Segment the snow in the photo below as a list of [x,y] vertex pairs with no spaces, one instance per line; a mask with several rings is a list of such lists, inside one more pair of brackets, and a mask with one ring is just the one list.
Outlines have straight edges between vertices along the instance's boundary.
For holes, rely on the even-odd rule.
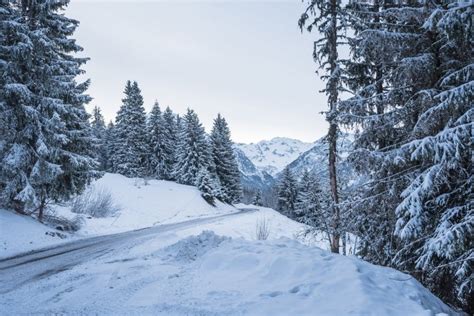
[[306,246],[292,239],[283,238],[258,242],[219,236],[212,232],[206,231],[198,235],[179,240],[174,234],[160,235],[146,242],[137,243],[134,247],[127,247],[118,253],[110,253],[47,278],[40,278],[34,284],[20,287],[3,294],[0,306],[10,314],[42,314],[161,315],[373,315],[455,315],[452,311],[410,276],[389,268],[375,266],[355,258],[332,254],[319,248]]
[[201,193],[194,186],[182,185],[171,181],[145,180],[138,178],[130,178],[117,174],[106,173],[103,177],[94,183],[94,187],[106,189],[110,192],[115,202],[120,209],[119,213],[116,217],[87,219],[85,228],[80,232],[87,235],[109,234],[158,225],[179,222],[193,218],[220,215],[238,211],[235,207],[216,201],[216,207],[211,206],[201,197]]
[[19,253],[71,240],[71,238],[68,234],[64,234],[49,227],[41,224],[30,216],[20,215],[0,208],[0,258],[7,257]]
[[[102,178],[97,180],[91,185],[93,189],[110,192],[114,202],[120,209],[116,216],[104,218],[92,218],[84,216],[84,225],[79,232],[74,235],[64,233],[40,224],[28,216],[18,216],[6,210],[0,210],[0,233],[1,247],[0,258],[11,256],[15,254],[80,238],[118,233],[159,225],[181,222],[192,219],[218,216],[238,212],[240,208],[248,208],[260,211],[250,212],[241,216],[219,219],[211,224],[206,224],[187,230],[183,236],[195,233],[199,233],[204,229],[211,229],[221,234],[228,236],[245,238],[250,240],[255,239],[256,222],[265,218],[270,226],[270,238],[277,238],[283,236],[291,238],[303,230],[305,226],[291,220],[270,208],[260,208],[240,204],[235,207],[216,201],[216,207],[211,206],[201,197],[201,193],[194,187],[175,183],[170,181],[145,180],[138,178],[130,178],[117,174],[106,173]],[[53,209],[56,215],[71,219],[78,215],[71,212],[69,205],[53,205]],[[45,233],[52,234],[60,233],[62,238],[49,236]],[[24,233],[26,230],[34,233]]]
[[277,137],[270,140],[264,140],[257,143],[245,144],[236,144],[237,148],[241,149],[244,153],[252,162],[256,166],[261,170],[266,172],[273,176],[277,175],[280,172],[290,163],[296,159],[302,154],[314,146],[314,143],[307,143],[294,139],[279,137]]
[[[0,311],[10,315],[47,315],[51,314],[84,315],[92,314],[111,315],[345,315],[456,315],[453,311],[410,276],[389,268],[375,266],[350,256],[335,255],[321,248],[327,245],[323,242],[298,238],[306,226],[291,220],[272,209],[241,204],[233,206],[218,203],[216,208],[203,201],[197,188],[164,181],[133,179],[114,174],[107,174],[91,185],[109,190],[120,211],[116,216],[109,218],[86,218],[84,226],[79,232],[64,239],[45,235],[55,231],[25,216],[21,216],[5,210],[0,210],[2,257],[58,243],[56,248],[13,259],[0,260]],[[257,240],[256,224],[263,221],[267,221],[270,233],[267,240]],[[74,216],[67,205],[55,206],[56,214],[67,217]],[[135,230],[152,226],[147,230]]]

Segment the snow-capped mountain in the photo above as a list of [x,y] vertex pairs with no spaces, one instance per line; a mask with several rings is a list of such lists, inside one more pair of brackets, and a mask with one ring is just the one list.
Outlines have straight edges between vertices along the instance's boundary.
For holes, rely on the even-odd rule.
[[236,147],[243,151],[245,155],[259,170],[264,171],[274,177],[276,175],[280,172],[290,163],[299,157],[303,153],[310,149],[315,144],[303,142],[295,139],[281,137],[277,137],[270,140],[264,140],[257,143],[245,144],[236,144]]
[[[295,174],[300,175],[306,170],[312,172],[321,177],[324,177],[328,171],[328,144],[323,137],[314,143],[312,148],[303,153],[296,159],[287,165]],[[346,169],[347,162],[344,160],[347,156],[352,147],[353,137],[349,134],[342,134],[338,140],[338,150],[339,164],[343,164],[343,169]]]
[[241,149],[234,145],[234,153],[237,160],[238,165],[241,176],[241,183],[244,189],[251,191],[258,190],[264,190],[271,187],[274,183],[274,179],[271,175],[266,172],[261,170],[255,166],[253,162],[249,159]]
[[[256,191],[261,191],[264,196],[264,203],[270,203],[275,200],[274,191],[274,187],[278,180],[280,174],[283,169],[288,166],[297,177],[301,176],[305,169],[315,174],[322,179],[327,179],[328,167],[327,159],[328,151],[328,143],[322,138],[313,143],[305,143],[301,141],[287,138],[278,137],[268,141],[264,141],[254,144],[234,144],[234,151],[238,164],[241,175],[241,182],[243,190],[243,201],[249,203],[252,201]],[[351,176],[354,174],[349,164],[345,159],[351,149],[353,140],[352,135],[346,134],[342,134],[338,141],[338,171],[339,177],[345,181],[352,183],[356,180]],[[275,207],[272,203],[267,205]]]

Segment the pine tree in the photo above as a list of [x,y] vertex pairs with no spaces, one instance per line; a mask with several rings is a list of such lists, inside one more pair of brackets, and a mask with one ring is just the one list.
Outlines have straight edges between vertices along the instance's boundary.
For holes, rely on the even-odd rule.
[[[355,151],[350,157],[356,170],[363,175],[371,175],[375,178],[383,179],[397,174],[397,170],[389,167],[372,155],[372,151],[384,150],[398,143],[403,133],[392,124],[393,114],[385,115],[393,105],[388,99],[396,96],[399,90],[393,90],[391,86],[393,80],[394,60],[417,46],[418,37],[412,33],[412,23],[408,20],[417,14],[416,9],[406,8],[406,17],[399,9],[399,5],[391,2],[389,10],[386,0],[376,0],[372,2],[351,2],[347,10],[356,36],[350,39],[352,58],[346,64],[346,83],[355,96],[339,103],[339,122],[346,126],[359,128],[354,141]],[[395,221],[394,210],[399,200],[400,186],[383,181],[371,181],[356,195],[360,195],[360,199],[349,207],[351,216],[357,218],[353,232],[361,238],[360,256],[376,264],[389,265],[396,250],[396,239],[392,237]],[[375,176],[371,170],[375,170]]]
[[105,128],[105,123],[103,115],[102,115],[100,107],[96,106],[93,108],[93,112],[91,118],[91,125],[92,129],[95,134],[100,134]]
[[95,105],[91,118],[91,126],[93,135],[96,140],[98,151],[97,149],[96,157],[100,164],[100,170],[105,170],[107,162],[107,155],[105,146],[106,128],[104,118],[99,107]]
[[[402,200],[395,210],[397,218],[395,233],[401,240],[401,248],[394,261],[399,268],[421,269],[424,274],[422,281],[443,299],[452,304],[463,307],[468,312],[474,312],[474,275],[473,271],[474,249],[474,214],[472,202],[472,195],[474,184],[472,153],[472,145],[474,125],[474,66],[472,20],[474,7],[462,1],[433,7],[430,15],[422,26],[426,39],[430,44],[430,49],[425,52],[424,56],[433,71],[427,78],[428,86],[417,93],[406,103],[406,107],[415,108],[411,112],[414,124],[410,125],[409,136],[392,154],[402,160],[401,164],[410,181],[401,194]],[[413,62],[421,56],[417,55],[408,60],[404,68],[410,67],[410,71],[422,71],[419,63]]]
[[113,163],[114,149],[116,148],[115,127],[112,121],[110,121],[106,128],[104,135],[103,150],[105,163],[104,164],[104,170],[109,172],[113,172],[114,168],[112,164]]
[[294,213],[296,208],[296,201],[298,192],[297,187],[297,182],[291,170],[287,167],[283,170],[280,182],[278,188],[278,209],[284,214],[292,218],[294,217]]
[[[313,213],[320,208],[319,201],[321,197],[316,195],[320,192],[319,186],[316,179],[308,170],[304,170],[303,174],[299,182],[298,187],[298,191],[295,206],[295,212],[296,216],[300,217],[311,212]],[[317,198],[313,200],[314,196]]]
[[230,131],[224,118],[219,113],[217,117],[214,121],[214,125],[210,136],[213,162],[215,167],[215,173],[218,179],[222,189],[221,196],[221,200],[226,203],[238,202],[241,196],[240,175],[233,149],[233,143],[230,137]]
[[150,164],[150,174],[158,179],[163,179],[165,171],[164,170],[165,161],[164,160],[164,130],[162,114],[158,102],[155,102],[149,117],[148,122],[148,137],[150,144],[151,152],[149,164]]
[[199,173],[202,169],[206,169],[210,170],[211,166],[211,162],[210,146],[209,146],[205,131],[196,113],[189,108],[181,123],[180,142],[177,154],[177,161],[174,172],[175,177],[179,183],[191,185],[196,185]]
[[[342,82],[342,63],[339,59],[338,54],[338,49],[340,41],[344,39],[344,13],[338,0],[310,0],[306,9],[299,20],[299,24],[301,31],[305,26],[310,33],[315,27],[322,36],[314,42],[313,58],[318,62],[319,67],[327,74],[321,77],[327,81],[324,91],[328,96],[328,102],[329,110],[326,114],[326,119],[329,124],[329,128],[327,139],[329,146],[329,154],[328,158],[329,168],[329,178],[333,204],[332,227],[333,234],[330,241],[332,252],[339,253],[340,227],[340,215],[336,165],[337,151],[338,126],[337,121],[337,104],[339,100],[339,92],[343,91]],[[315,17],[308,22],[311,14]]]
[[257,190],[255,194],[254,198],[252,202],[253,205],[258,206],[263,206],[262,195],[261,191],[259,190]]
[[196,187],[200,190],[201,194],[201,195],[210,205],[215,206],[216,184],[208,169],[206,168],[202,168],[197,175],[196,181],[195,183]]
[[116,117],[116,122],[114,132],[115,141],[112,159],[113,171],[124,175],[128,177],[142,177],[147,175],[150,153],[150,149],[146,140],[146,115],[143,106],[143,98],[137,82],[133,82],[127,81],[126,86],[124,91],[125,97],[122,101],[122,105]]
[[2,70],[0,94],[0,108],[9,132],[1,135],[0,164],[1,203],[14,208],[20,212],[38,212],[38,217],[41,221],[48,202],[66,199],[82,191],[91,179],[100,175],[95,169],[98,164],[93,158],[95,148],[91,147],[93,140],[84,104],[90,101],[90,97],[84,93],[90,82],[77,83],[74,78],[83,72],[80,68],[88,59],[72,56],[83,49],[71,38],[79,22],[65,17],[63,10],[69,1],[51,2],[1,1],[1,44],[0,57]]
[[473,185],[471,153],[472,135],[473,63],[472,52],[473,43],[469,20],[472,15],[472,7],[460,1],[451,3],[424,1],[392,4],[390,8],[380,7],[377,22],[372,16],[357,34],[352,65],[348,68],[355,97],[341,103],[341,123],[361,129],[356,138],[356,149],[351,158],[358,170],[371,177],[363,187],[355,208],[359,224],[358,235],[363,238],[362,257],[372,262],[391,265],[401,270],[411,272],[445,301],[472,312],[473,293],[472,258],[473,213],[469,197]]
[[298,189],[295,207],[296,208],[295,212],[296,220],[312,227],[306,233],[316,233],[318,234],[322,232],[327,235],[328,240],[331,240],[332,233],[331,220],[331,212],[330,208],[331,202],[331,197],[329,188],[321,188],[319,184],[320,180],[313,174],[306,170],[305,170],[298,185]]
[[178,133],[178,129],[175,116],[172,111],[168,106],[163,113],[163,153],[162,151],[163,158],[162,179],[167,180],[174,180],[173,173],[174,168],[176,163],[176,154],[178,143],[177,135]]

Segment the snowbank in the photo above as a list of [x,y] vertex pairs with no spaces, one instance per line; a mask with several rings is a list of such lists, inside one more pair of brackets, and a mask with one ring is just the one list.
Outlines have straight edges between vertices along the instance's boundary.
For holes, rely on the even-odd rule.
[[[238,204],[235,206],[241,210],[250,210],[249,212],[238,216],[227,218],[223,218],[209,224],[205,224],[185,230],[180,232],[180,236],[196,235],[206,230],[211,230],[220,235],[236,238],[242,238],[248,240],[257,240],[256,231],[257,227],[257,223],[265,221],[268,225],[269,231],[268,239],[277,239],[283,237],[294,239],[303,240],[302,233],[307,227],[307,226],[290,219],[276,211],[270,208],[261,207],[253,205]],[[305,243],[316,245],[323,248],[328,247],[327,243],[319,238],[315,239],[304,239]]]
[[11,256],[15,254],[32,250],[71,240],[71,236],[69,234],[65,234],[42,224],[29,216],[21,215],[0,208],[0,258]]
[[[180,273],[164,284],[152,283],[140,290],[130,299],[129,303],[144,306],[156,305],[158,311],[165,306],[170,311],[187,311],[193,313],[230,315],[237,314],[262,315],[433,315],[440,313],[453,314],[453,311],[410,276],[392,269],[372,265],[356,258],[337,255],[315,247],[309,247],[287,238],[269,241],[250,242],[242,239],[224,239],[209,232],[205,232],[200,235],[183,240],[167,248],[167,253],[173,249],[178,258],[193,258],[181,266]],[[174,290],[179,287],[180,295],[176,296]],[[183,255],[183,249],[189,251],[189,256]],[[151,273],[160,273],[158,269]],[[176,260],[179,264],[184,261]]]
[[[250,241],[219,236],[210,231],[191,237],[169,244],[174,235],[155,236],[155,241],[107,254],[48,278],[37,278],[35,283],[25,285],[3,295],[0,306],[11,315],[34,313],[40,315],[60,314],[87,315],[91,314],[110,315],[341,315],[388,315],[413,316],[456,315],[453,311],[410,276],[388,268],[375,266],[357,259],[333,254],[315,247],[306,246],[288,238],[263,241]],[[24,300],[25,296],[33,299]]]

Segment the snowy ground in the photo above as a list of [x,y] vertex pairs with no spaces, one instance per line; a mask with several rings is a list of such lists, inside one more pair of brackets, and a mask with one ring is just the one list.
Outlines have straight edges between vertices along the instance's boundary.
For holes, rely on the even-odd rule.
[[[263,241],[250,241],[219,236],[209,231],[182,240],[175,233],[181,229],[177,225],[173,230],[146,236],[129,236],[109,245],[114,239],[99,239],[89,246],[82,245],[76,250],[60,251],[57,255],[45,254],[24,260],[20,258],[7,262],[0,262],[0,276],[4,281],[0,286],[0,308],[8,315],[54,314],[85,315],[95,314],[106,315],[357,315],[437,315],[454,314],[449,308],[411,277],[391,269],[374,266],[354,258],[335,255],[315,247],[309,247],[288,238]],[[82,258],[74,263],[74,258]]]
[[[108,174],[94,184],[108,188],[121,209],[117,217],[103,219],[88,219],[79,234],[64,240],[44,234],[55,231],[25,217],[0,209],[0,238],[3,249],[0,258],[48,245],[57,244],[49,248],[0,260],[0,315],[43,315],[56,314],[79,315],[271,315],[450,315],[455,313],[408,275],[386,268],[371,265],[353,257],[334,255],[317,247],[305,245],[294,238],[305,227],[270,209],[241,205],[235,207],[219,204],[215,209],[204,202],[195,188],[164,181],[151,181],[146,186],[142,182],[117,175]],[[267,221],[270,231],[269,240],[256,240],[256,222]],[[57,213],[72,217],[67,207],[57,207]]]
[[[3,258],[42,247],[71,241],[86,237],[105,235],[165,224],[181,222],[192,219],[210,217],[234,213],[240,209],[255,208],[255,206],[240,205],[232,206],[218,202],[216,207],[212,207],[202,199],[199,192],[195,187],[177,184],[173,182],[150,180],[146,183],[141,179],[132,179],[116,174],[104,174],[105,176],[92,184],[95,189],[104,189],[111,193],[115,204],[121,209],[116,216],[107,218],[90,218],[83,216],[85,222],[83,228],[76,234],[66,234],[40,224],[28,216],[21,216],[5,210],[0,209],[0,258]],[[255,239],[256,222],[267,220],[270,230],[270,238],[278,238],[282,236],[291,238],[303,230],[304,225],[295,222],[268,208],[258,208],[258,212],[247,213],[246,216],[222,219],[214,224],[194,227],[182,233],[182,237],[192,234],[199,234],[202,230],[211,229],[222,235],[245,238],[251,240]],[[77,214],[72,213],[67,205],[63,206],[55,205],[53,209],[57,215],[73,219]]]

